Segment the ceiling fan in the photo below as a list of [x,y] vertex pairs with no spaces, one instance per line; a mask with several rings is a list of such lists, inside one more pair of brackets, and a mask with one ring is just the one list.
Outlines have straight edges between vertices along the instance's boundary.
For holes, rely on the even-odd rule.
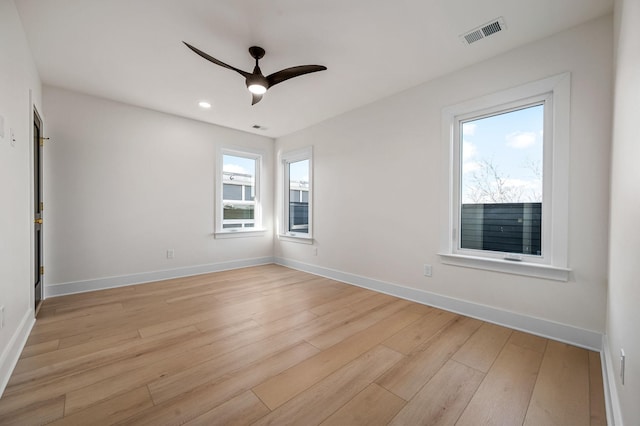
[[304,65],[287,68],[264,77],[257,61],[265,55],[265,50],[257,46],[253,46],[248,49],[250,54],[255,60],[255,66],[252,73],[246,72],[234,67],[214,58],[206,53],[183,41],[187,47],[200,56],[218,65],[235,71],[245,77],[248,90],[252,93],[252,106],[262,99],[264,93],[271,87],[286,80],[306,74],[326,70],[326,66],[316,65]]

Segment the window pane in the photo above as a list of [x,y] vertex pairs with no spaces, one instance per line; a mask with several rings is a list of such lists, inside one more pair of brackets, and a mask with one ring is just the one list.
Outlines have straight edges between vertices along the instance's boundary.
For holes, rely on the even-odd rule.
[[254,186],[244,186],[245,194],[245,200],[249,201],[253,201],[255,198]]
[[462,122],[460,131],[461,171],[460,248],[541,256],[542,207],[544,103],[511,111]]
[[[249,188],[249,190],[245,189],[245,200],[254,200],[254,194],[253,187],[255,187],[256,163],[256,159],[239,156],[229,155],[224,154],[223,157],[223,184],[225,188],[223,190],[223,199],[236,200],[242,200],[243,185]],[[237,186],[237,188],[233,188],[233,193],[230,192],[229,195],[235,198],[227,198],[227,185],[232,186]],[[246,197],[247,193],[251,197]]]
[[223,211],[223,220],[253,219],[254,219],[254,204],[246,205],[243,204],[239,205],[235,205],[225,204]]
[[301,161],[289,163],[289,189],[290,193],[289,206],[289,217],[288,230],[294,232],[305,233],[309,233],[309,207],[308,198],[304,201],[300,201],[300,191],[308,191],[309,185],[309,160],[303,160]]
[[309,196],[309,192],[307,191],[302,191],[301,194],[301,201],[307,203],[308,203],[309,199],[308,194]]
[[242,200],[242,186],[233,184],[223,184],[223,200]]

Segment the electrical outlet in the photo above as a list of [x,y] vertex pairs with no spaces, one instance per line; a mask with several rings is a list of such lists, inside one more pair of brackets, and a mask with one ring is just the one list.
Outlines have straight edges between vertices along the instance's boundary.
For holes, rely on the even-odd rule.
[[431,277],[432,275],[432,266],[428,264],[425,264],[424,267],[424,276]]
[[175,254],[174,251],[174,249],[167,249],[166,254],[167,259],[173,259]]
[[1,330],[4,326],[4,306],[0,306],[0,328]]
[[621,347],[620,352],[620,370],[621,384],[624,385],[625,379],[625,368],[626,356],[624,351]]

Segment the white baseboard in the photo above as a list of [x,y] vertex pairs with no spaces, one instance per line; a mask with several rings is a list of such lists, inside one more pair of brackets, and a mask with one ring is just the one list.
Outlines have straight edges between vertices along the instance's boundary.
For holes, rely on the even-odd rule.
[[158,271],[154,271],[129,275],[94,279],[64,283],[54,284],[47,284],[45,287],[45,294],[46,298],[86,292],[139,284],[150,282],[216,272],[274,263],[274,257],[262,257],[209,264],[192,266]]
[[497,324],[595,351],[600,352],[602,348],[602,334],[597,332],[583,329],[572,326],[479,304],[400,285],[305,263],[294,260],[276,257],[275,263],[284,266],[347,283],[416,302]]
[[615,372],[613,360],[618,358],[611,354],[607,335],[605,334],[602,339],[602,343],[601,360],[603,376],[605,399],[607,418],[607,424],[612,426],[615,425],[621,426],[623,423],[620,403],[617,392]]
[[0,397],[1,397],[9,381],[11,375],[17,363],[28,338],[32,328],[35,323],[34,313],[33,309],[29,309],[24,315],[18,328],[10,339],[8,346],[4,349],[0,355]]

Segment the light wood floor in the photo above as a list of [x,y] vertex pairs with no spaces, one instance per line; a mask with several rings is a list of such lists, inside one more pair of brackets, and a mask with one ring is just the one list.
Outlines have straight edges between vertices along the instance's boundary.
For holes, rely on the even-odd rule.
[[599,353],[593,352],[279,266],[270,265],[45,300],[35,326],[0,403],[0,425],[70,424],[75,425],[123,424],[256,425],[411,425],[430,424],[581,425],[606,424]]

